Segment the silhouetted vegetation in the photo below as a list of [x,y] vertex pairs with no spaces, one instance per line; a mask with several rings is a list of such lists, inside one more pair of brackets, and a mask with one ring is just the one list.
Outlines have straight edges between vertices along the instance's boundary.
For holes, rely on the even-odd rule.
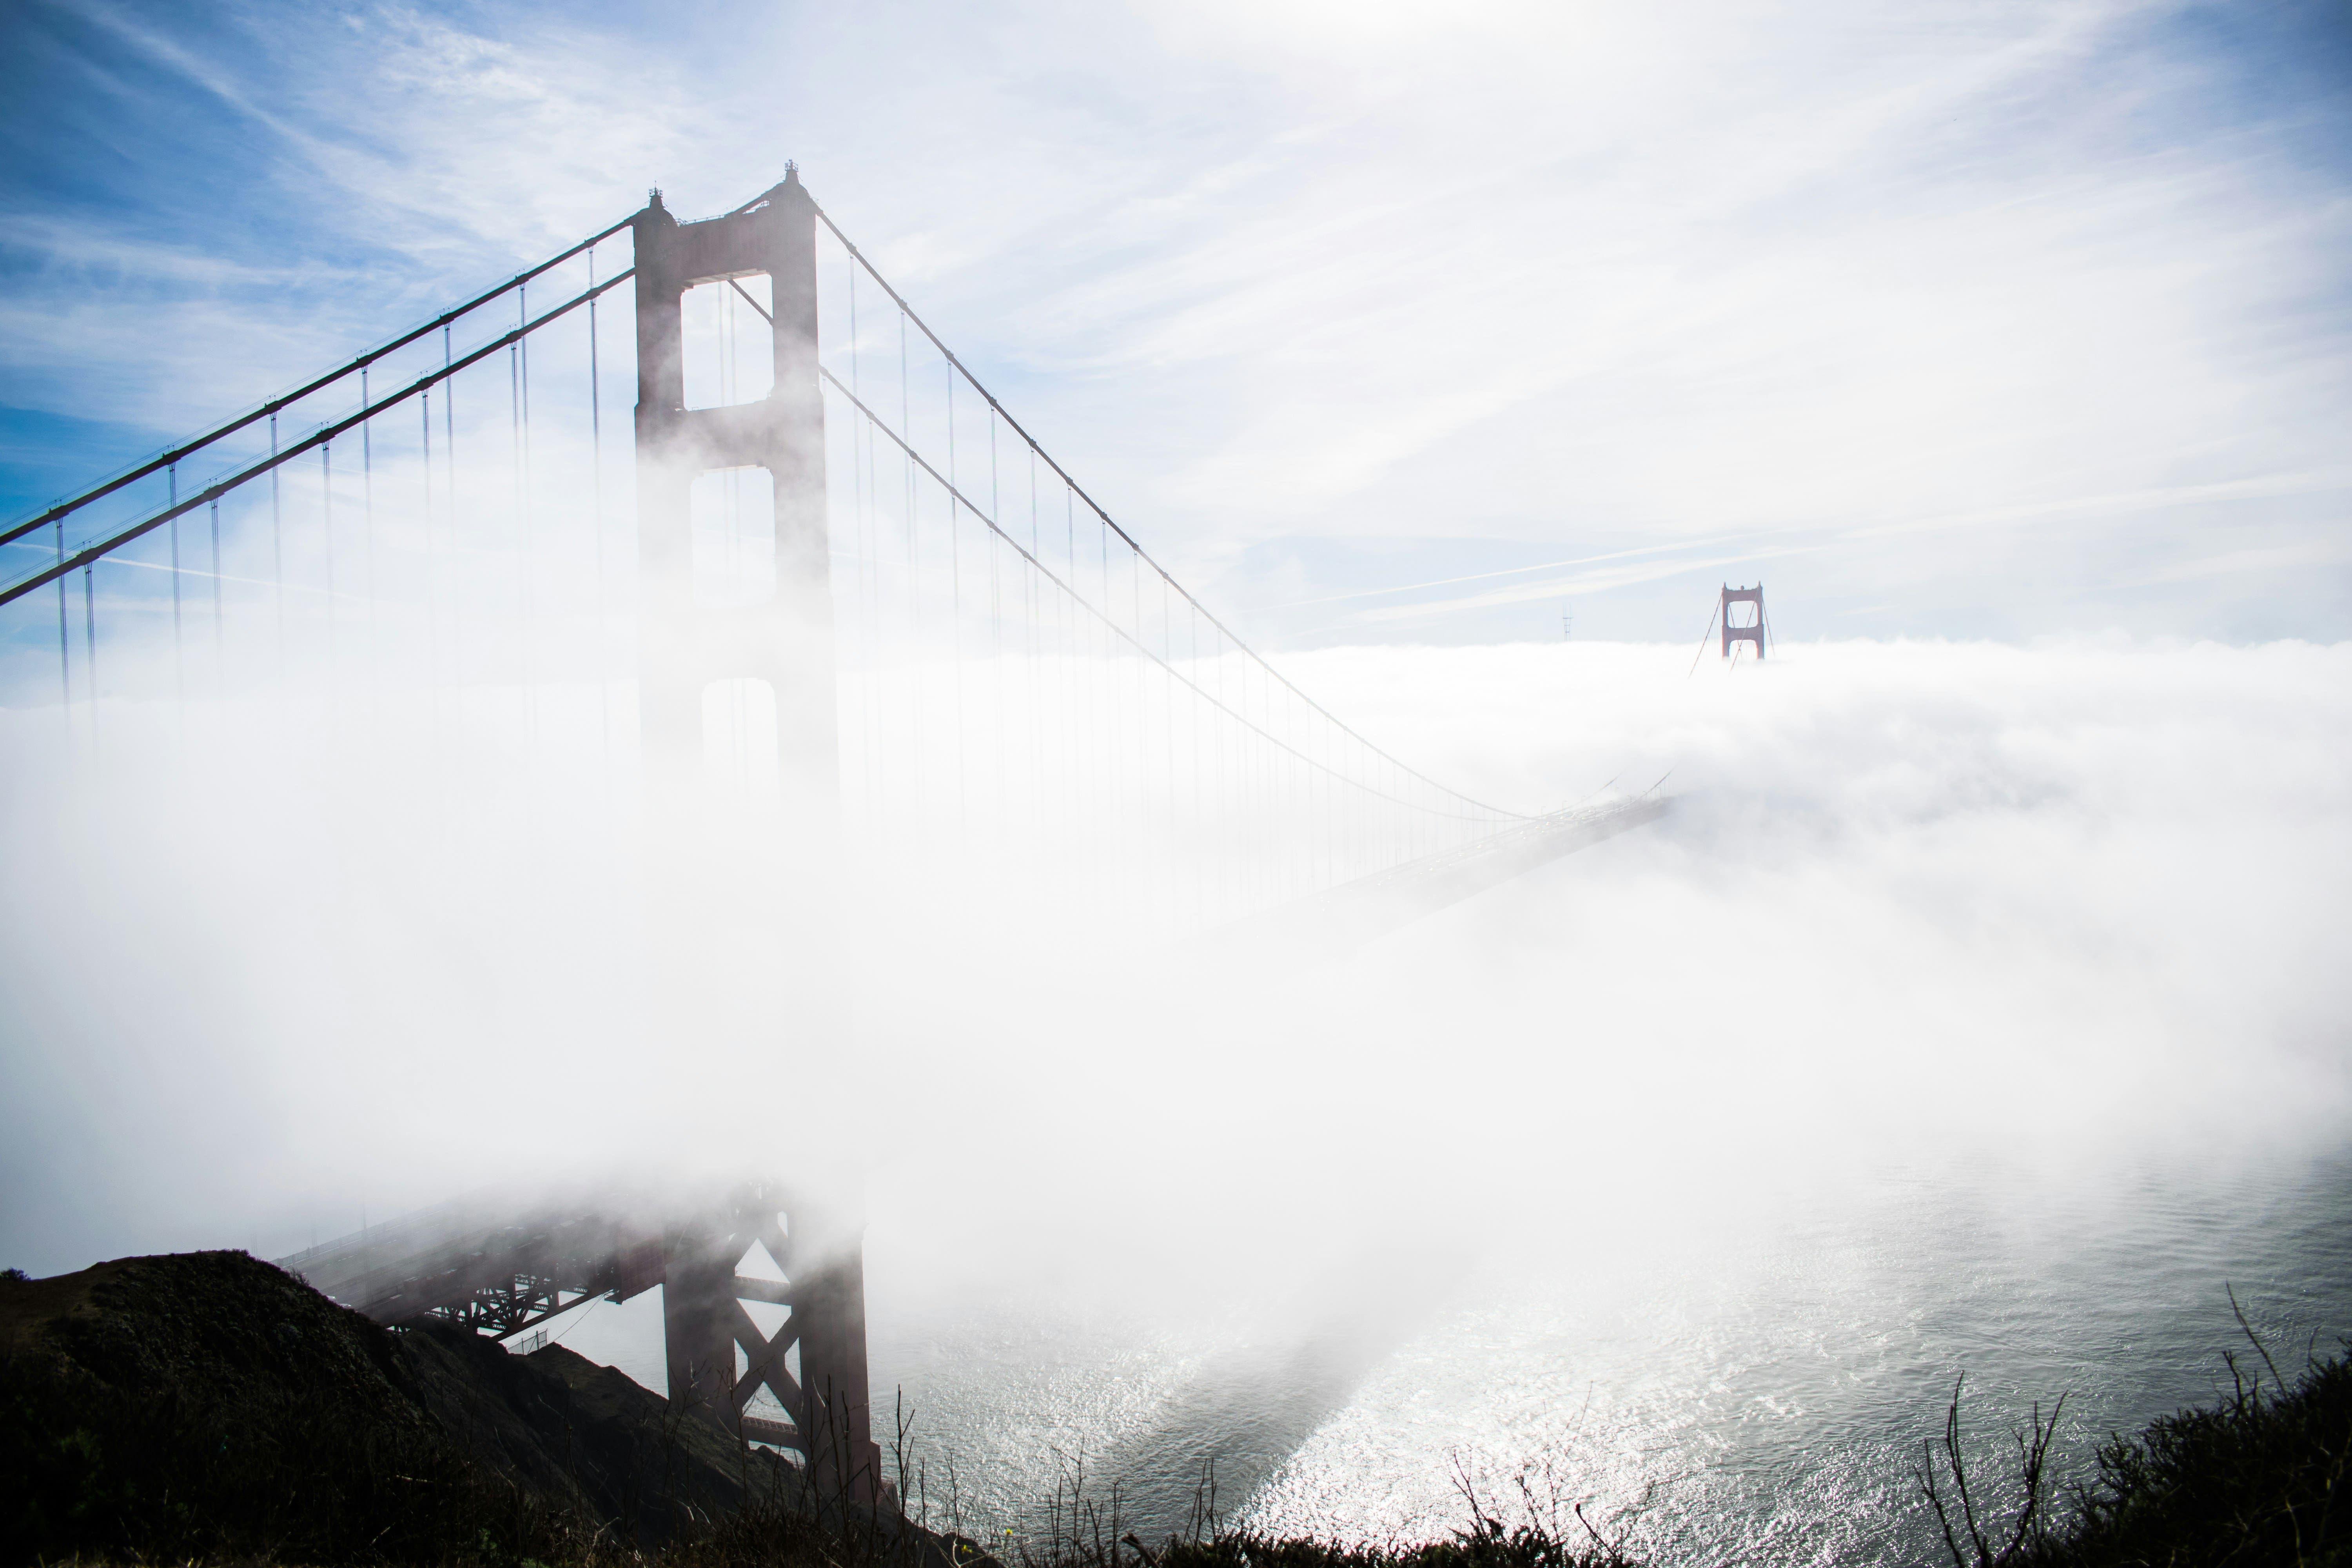
[[[241,1253],[126,1260],[51,1281],[0,1277],[0,1563],[446,1565],[449,1568],[1000,1568],[962,1530],[962,1500],[950,1468],[936,1481],[909,1456],[902,1421],[894,1467],[913,1514],[810,1495],[803,1470],[730,1439],[716,1424],[557,1348],[521,1357],[462,1333],[392,1334]],[[2352,1564],[2341,1497],[2352,1455],[2352,1361],[2315,1358],[2291,1382],[2255,1340],[2258,1366],[2230,1360],[2231,1391],[2210,1407],[2179,1411],[2100,1447],[2093,1478],[2062,1489],[2050,1464],[2059,1406],[2019,1429],[1998,1508],[1966,1458],[1958,1387],[1917,1477],[1957,1568],[2121,1568],[2127,1564]],[[1643,1557],[1631,1516],[1596,1520],[1548,1469],[1523,1471],[1514,1499],[1495,1500],[1457,1472],[1467,1526],[1441,1542],[1363,1544],[1270,1537],[1224,1529],[1206,1475],[1187,1524],[1164,1542],[1144,1542],[1123,1521],[1118,1491],[1096,1497],[1074,1466],[1045,1509],[1042,1534],[1001,1550],[1014,1568],[1633,1568]]]
[[2056,1496],[2045,1461],[2058,1411],[2044,1422],[2037,1406],[2027,1427],[2015,1434],[2019,1502],[2000,1519],[1988,1516],[1972,1495],[1959,1440],[1959,1393],[1956,1387],[1940,1447],[1931,1442],[1920,1479],[1957,1568],[2139,1568],[2143,1565],[2352,1564],[2352,1496],[2347,1496],[2347,1467],[2352,1467],[2352,1363],[2345,1354],[2312,1359],[2291,1384],[2241,1313],[2239,1318],[2259,1365],[2225,1356],[2231,1390],[2213,1405],[2158,1417],[2136,1436],[2113,1436],[2097,1452],[2095,1477]]

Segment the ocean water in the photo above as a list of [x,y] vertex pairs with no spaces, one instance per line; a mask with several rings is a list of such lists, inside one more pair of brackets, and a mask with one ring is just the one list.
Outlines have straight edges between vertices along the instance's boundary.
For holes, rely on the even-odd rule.
[[1916,1477],[1960,1377],[1964,1452],[1998,1508],[2014,1500],[2012,1428],[2064,1398],[2055,1454],[2062,1479],[2085,1478],[2099,1440],[2228,1386],[2227,1355],[2261,1366],[2230,1300],[2287,1374],[2352,1331],[2352,1157],[2303,1150],[2215,1165],[2101,1170],[2011,1180],[1875,1172],[1778,1219],[1740,1212],[1718,1226],[1686,1222],[1669,1244],[1631,1246],[1596,1230],[1591,1249],[1542,1247],[1453,1269],[1410,1247],[1361,1294],[1286,1317],[1236,1289],[1233,1310],[1063,1313],[1001,1301],[909,1319],[876,1296],[874,1367],[880,1403],[911,1411],[908,1500],[982,1536],[1046,1529],[1045,1500],[1076,1489],[1146,1539],[1180,1528],[1210,1500],[1224,1524],[1356,1539],[1442,1536],[1469,1522],[1468,1492],[1508,1525],[1529,1516],[1577,1531],[1576,1513],[1668,1563],[1922,1563],[1947,1561]]

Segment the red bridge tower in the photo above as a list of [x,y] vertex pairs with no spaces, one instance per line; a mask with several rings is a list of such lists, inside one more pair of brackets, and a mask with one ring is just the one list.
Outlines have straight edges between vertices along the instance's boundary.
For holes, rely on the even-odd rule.
[[[1718,609],[1721,626],[1721,654],[1727,660],[1732,657],[1734,643],[1744,641],[1753,644],[1757,659],[1765,658],[1766,631],[1764,618],[1763,590],[1760,582],[1756,586],[1735,589],[1727,584],[1723,586]],[[1734,624],[1732,613],[1734,605],[1754,605],[1754,618],[1743,624]]]

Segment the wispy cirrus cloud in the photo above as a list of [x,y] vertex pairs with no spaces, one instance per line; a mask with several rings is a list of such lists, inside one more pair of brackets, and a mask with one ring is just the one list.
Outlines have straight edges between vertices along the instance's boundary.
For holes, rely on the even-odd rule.
[[[714,8],[670,16],[383,3],[318,15],[247,2],[192,19],[126,6],[29,8],[16,24],[58,77],[113,78],[107,115],[37,89],[23,103],[57,176],[17,188],[0,402],[64,413],[104,408],[174,432],[289,381],[624,211],[656,183],[688,214],[730,205],[798,156],[821,199],[1095,490],[1192,574],[1213,578],[1276,542],[1451,541],[1552,560],[1734,534],[1827,541],[1801,585],[1829,616],[1923,579],[1972,585],[1983,626],[2011,624],[2003,518],[2042,517],[2089,615],[2239,624],[2240,600],[2135,602],[2109,591],[2215,553],[2200,530],[2325,536],[2334,513],[2283,480],[2329,465],[2352,380],[2352,321],[2336,258],[2352,235],[2341,104],[2321,89],[2333,37],[2316,12],[2226,13],[2163,0],[2047,5],[1823,6],[1792,18],[1729,0],[1675,11],[1488,5],[1460,11],[1136,4],[1115,7]],[[2200,518],[2116,531],[2131,506],[2068,511],[2069,498],[2204,495]],[[1301,598],[1380,586],[1328,549]],[[2315,624],[2309,584],[2274,596],[2272,628]],[[1465,599],[1455,635],[1504,635],[1490,602]],[[106,140],[154,150],[135,173],[96,151]],[[2018,625],[2068,624],[2056,594]],[[1645,616],[1631,586],[1585,589]]]

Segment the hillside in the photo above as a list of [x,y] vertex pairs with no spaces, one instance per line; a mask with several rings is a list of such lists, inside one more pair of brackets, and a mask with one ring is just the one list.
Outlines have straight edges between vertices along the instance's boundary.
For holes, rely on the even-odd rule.
[[390,1331],[241,1251],[118,1259],[54,1279],[0,1279],[0,1515],[9,1560],[92,1551],[167,1555],[265,1549],[285,1556],[431,1557],[488,1539],[548,1553],[583,1531],[653,1545],[791,1491],[799,1473],[767,1450],[742,1447],[707,1419],[681,1416],[625,1375],[552,1345],[523,1357],[457,1328]]

